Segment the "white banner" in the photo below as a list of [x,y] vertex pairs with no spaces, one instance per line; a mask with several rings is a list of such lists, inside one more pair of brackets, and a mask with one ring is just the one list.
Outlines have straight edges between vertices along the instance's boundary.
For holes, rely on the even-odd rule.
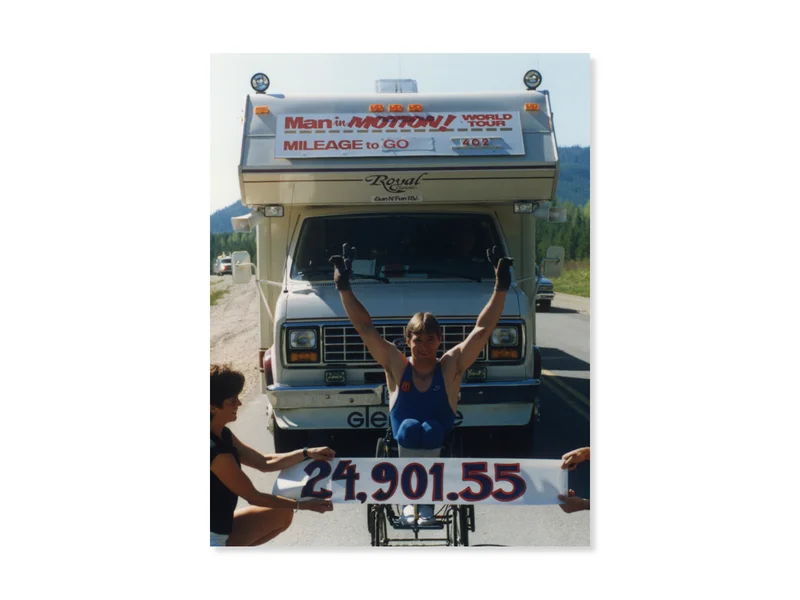
[[347,113],[325,114],[277,114],[275,156],[280,158],[347,157],[380,156],[454,156],[525,155],[519,112],[456,112],[449,113],[415,113],[363,114]]
[[295,499],[312,497],[329,498],[335,503],[364,504],[401,504],[418,503],[535,505],[558,504],[558,494],[566,495],[568,490],[567,471],[560,468],[562,463],[560,459],[393,458],[389,459],[365,458],[338,458],[331,461],[317,460],[307,461],[281,471],[273,488],[273,494]]

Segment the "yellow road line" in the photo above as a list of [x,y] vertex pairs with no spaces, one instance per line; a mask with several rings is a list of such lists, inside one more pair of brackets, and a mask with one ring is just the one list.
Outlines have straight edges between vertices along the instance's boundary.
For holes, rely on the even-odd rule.
[[590,407],[589,399],[571,386],[559,380],[557,376],[552,372],[542,368],[542,374],[547,376],[552,379],[547,380],[558,385],[581,401],[586,407]]
[[543,383],[554,393],[581,416],[587,420],[590,420],[588,412],[583,407],[583,406],[565,394],[557,387],[553,385],[551,379],[542,379]]

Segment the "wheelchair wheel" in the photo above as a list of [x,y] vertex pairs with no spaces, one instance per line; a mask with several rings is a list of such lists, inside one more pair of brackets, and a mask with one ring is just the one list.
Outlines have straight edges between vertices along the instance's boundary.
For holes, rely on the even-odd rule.
[[387,518],[384,505],[370,505],[368,508],[368,526],[371,536],[371,546],[388,546],[388,537]]
[[447,508],[447,545],[455,547],[459,545],[460,533],[460,523],[458,506],[452,505]]
[[375,531],[375,537],[376,541],[375,546],[388,546],[388,532],[386,511],[384,507],[380,506],[378,510],[374,511],[376,516],[374,525]]
[[[473,506],[460,505],[458,508],[459,529],[460,537],[459,541],[462,546],[469,546],[470,519],[469,518],[470,509],[475,510]],[[474,531],[474,522],[472,526],[472,531]]]
[[[375,532],[374,525],[375,519],[374,514],[377,509],[377,505],[367,505],[367,524],[368,530],[371,536],[374,536],[374,530]],[[371,545],[375,545],[374,543]]]
[[388,448],[386,444],[386,437],[382,437],[377,440],[375,455],[376,458],[383,458],[388,456],[389,454]]
[[379,546],[379,534],[380,508],[376,505],[372,505],[368,507],[368,527],[371,537],[371,546]]

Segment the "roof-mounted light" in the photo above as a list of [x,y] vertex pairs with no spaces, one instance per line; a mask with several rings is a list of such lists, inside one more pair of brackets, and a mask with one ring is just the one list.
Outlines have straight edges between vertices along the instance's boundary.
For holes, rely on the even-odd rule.
[[252,88],[258,93],[261,94],[265,93],[268,88],[270,84],[269,78],[263,73],[257,73],[252,76],[250,83]]
[[539,86],[541,84],[542,78],[541,74],[536,70],[528,70],[524,76],[523,81],[525,85],[528,90],[536,90]]

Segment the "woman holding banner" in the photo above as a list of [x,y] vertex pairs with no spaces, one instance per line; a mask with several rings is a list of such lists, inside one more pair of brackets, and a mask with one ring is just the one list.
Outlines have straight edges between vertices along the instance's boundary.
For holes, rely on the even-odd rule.
[[[328,447],[298,449],[290,453],[263,455],[241,442],[225,425],[236,420],[238,409],[242,404],[239,398],[245,379],[243,374],[225,365],[212,365],[210,369],[211,384],[210,401],[211,422],[210,427],[211,451],[211,515],[210,530],[211,546],[254,546],[264,544],[289,528],[293,518],[293,510],[310,510],[321,514],[334,509],[330,500],[311,498],[298,501],[258,491],[241,468],[242,464],[265,472],[278,471],[308,459],[332,460],[336,453]],[[239,496],[252,505],[235,511]]]
[[[576,496],[574,491],[570,489],[567,496],[558,495],[558,499],[561,501],[560,508],[566,513],[570,513],[585,510],[590,510],[590,500],[582,498]],[[579,464],[590,459],[590,447],[584,447],[568,452],[562,456],[562,464],[561,468],[572,472]]]

